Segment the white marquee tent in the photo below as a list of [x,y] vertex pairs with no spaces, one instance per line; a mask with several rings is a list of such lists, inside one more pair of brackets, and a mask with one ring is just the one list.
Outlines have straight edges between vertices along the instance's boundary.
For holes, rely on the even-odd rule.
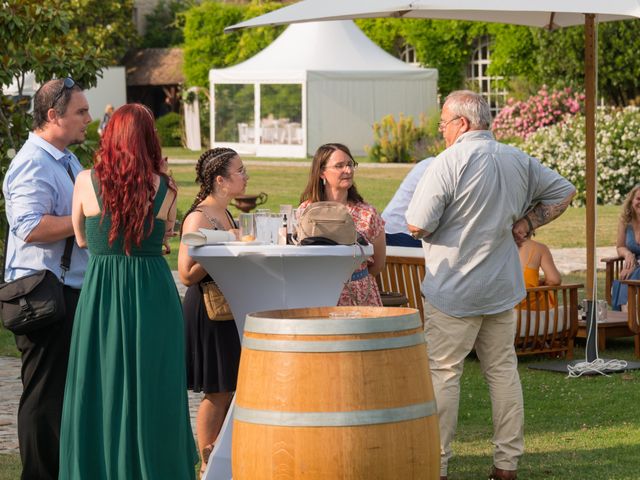
[[376,46],[351,20],[343,21],[305,23],[290,26],[269,46],[249,60],[229,68],[211,70],[209,75],[213,108],[211,112],[211,141],[213,145],[231,147],[240,152],[262,156],[305,157],[312,154],[319,145],[329,142],[341,142],[349,146],[355,154],[364,154],[364,145],[371,145],[373,138],[372,125],[387,114],[412,116],[417,123],[421,113],[430,114],[437,109],[437,70],[420,68],[403,62]]

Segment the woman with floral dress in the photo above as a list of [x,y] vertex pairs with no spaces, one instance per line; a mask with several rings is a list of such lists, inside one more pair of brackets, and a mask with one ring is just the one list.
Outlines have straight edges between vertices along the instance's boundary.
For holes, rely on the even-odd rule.
[[337,305],[383,306],[375,277],[384,268],[386,256],[386,244],[384,230],[384,222],[374,207],[365,202],[357,190],[354,181],[354,175],[357,165],[347,146],[336,143],[329,143],[319,147],[314,156],[307,186],[301,196],[300,212],[312,203],[322,201],[332,201],[344,204],[348,209],[354,221],[358,233],[369,243],[373,245],[374,253],[354,271],[350,280],[346,283]]

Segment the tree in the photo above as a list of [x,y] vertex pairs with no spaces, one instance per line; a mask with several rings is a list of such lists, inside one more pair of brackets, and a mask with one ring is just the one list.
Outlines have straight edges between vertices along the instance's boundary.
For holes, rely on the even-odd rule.
[[[98,0],[0,0],[0,45],[4,46],[0,54],[0,85],[7,85],[16,80],[21,98],[25,75],[33,71],[37,82],[43,82],[54,77],[72,76],[84,88],[95,86],[101,69],[118,61],[135,37],[135,31],[132,21],[132,0],[125,0],[117,2],[105,2]],[[17,101],[2,95],[0,100],[0,181],[2,181],[10,160],[26,139],[31,121],[28,112],[29,102],[24,99]],[[0,222],[4,222],[4,214],[0,213]]]
[[208,76],[210,68],[221,68],[239,63],[251,57],[267,46],[283,31],[284,27],[263,27],[224,34],[224,28],[231,25],[281,7],[280,3],[255,0],[248,5],[225,4],[212,1],[207,1],[184,12],[185,23],[184,34],[185,39],[184,46],[184,71],[188,84],[194,86],[209,86]]
[[177,47],[182,45],[184,41],[184,16],[180,14],[195,5],[194,0],[160,0],[152,12],[145,17],[147,27],[141,45],[142,48],[160,48]]

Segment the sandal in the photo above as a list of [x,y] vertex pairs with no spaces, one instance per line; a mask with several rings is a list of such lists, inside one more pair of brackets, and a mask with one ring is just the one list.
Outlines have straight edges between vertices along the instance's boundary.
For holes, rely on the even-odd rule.
[[517,470],[508,470],[500,469],[494,466],[493,466],[491,471],[488,477],[488,480],[517,480]]

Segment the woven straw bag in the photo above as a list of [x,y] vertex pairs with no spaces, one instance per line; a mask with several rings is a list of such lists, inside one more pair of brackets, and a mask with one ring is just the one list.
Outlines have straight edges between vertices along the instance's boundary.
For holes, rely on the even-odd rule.
[[222,321],[233,320],[233,315],[229,305],[219,288],[214,281],[209,281],[207,282],[202,282],[201,286],[203,294],[203,299],[209,319],[213,321]]

